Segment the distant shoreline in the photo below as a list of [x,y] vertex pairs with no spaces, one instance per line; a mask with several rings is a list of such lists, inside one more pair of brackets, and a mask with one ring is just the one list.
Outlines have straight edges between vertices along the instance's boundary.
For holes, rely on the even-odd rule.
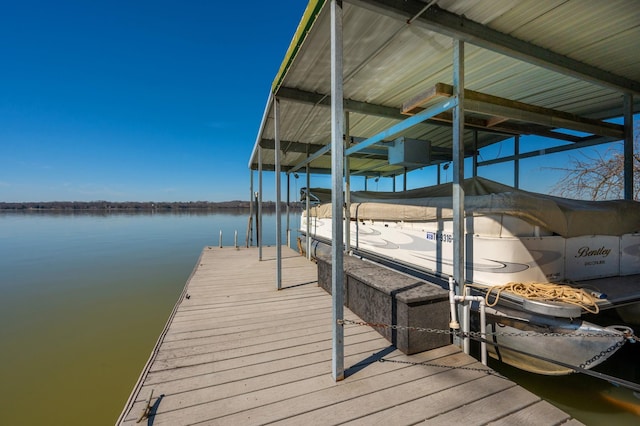
[[[195,202],[113,202],[103,201],[81,202],[69,202],[65,201],[57,202],[0,202],[0,211],[169,211],[204,210],[221,211],[233,209],[244,209],[249,210],[251,206],[251,202],[247,201],[239,201],[216,202],[197,201]],[[262,206],[263,210],[275,210],[276,203],[272,201],[263,201]],[[290,203],[290,208],[298,208],[300,203]],[[286,203],[281,203],[282,207],[286,209]]]

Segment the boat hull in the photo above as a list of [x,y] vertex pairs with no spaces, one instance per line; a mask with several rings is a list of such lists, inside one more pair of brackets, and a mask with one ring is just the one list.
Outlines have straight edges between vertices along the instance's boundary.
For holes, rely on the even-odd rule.
[[[580,309],[574,306],[561,303],[551,304],[525,302],[531,312],[506,297],[502,297],[497,306],[487,309],[487,347],[489,355],[504,363],[529,372],[546,375],[563,375],[573,373],[578,368],[589,369],[607,360],[626,340],[624,333],[616,329],[599,326],[580,319]],[[408,268],[430,274],[434,272],[432,268],[424,267],[411,258],[404,258],[400,256],[391,256],[385,250],[399,251],[379,233],[373,236],[386,243],[380,245],[372,244],[372,240],[359,241],[359,254],[371,253],[376,259],[385,260],[388,265]],[[330,238],[323,237],[316,226],[316,232],[311,241],[310,248],[312,255],[322,252],[327,255],[330,251]],[[301,247],[306,247],[306,238],[303,233]],[[442,274],[433,275],[446,275],[446,269],[442,269]]]
[[[511,218],[509,227],[505,226],[507,216],[473,218],[473,223],[468,223],[465,238],[465,276],[467,281],[488,285],[500,285],[512,282],[559,282],[565,280],[578,281],[612,276],[640,274],[640,238],[636,238],[636,234],[626,234],[621,237],[602,235],[583,236],[568,238],[549,234],[532,226],[527,227],[519,220]],[[451,221],[429,222],[350,221],[351,247],[360,251],[370,252],[388,259],[409,265],[414,265],[435,275],[448,276],[453,275],[453,235]],[[331,240],[331,218],[320,218],[310,217],[311,237]],[[306,217],[302,216],[301,230],[306,230]]]
[[582,320],[539,316],[503,308],[493,309],[487,307],[487,325],[488,341],[493,342],[487,346],[489,355],[500,361],[520,369],[534,373],[548,375],[563,375],[575,372],[575,368],[590,369],[607,360],[626,340],[622,331],[615,328],[604,327]]

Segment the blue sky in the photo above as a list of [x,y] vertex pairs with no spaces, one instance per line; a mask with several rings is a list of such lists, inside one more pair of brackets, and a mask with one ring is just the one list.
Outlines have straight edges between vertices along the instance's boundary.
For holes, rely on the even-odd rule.
[[303,0],[280,3],[258,1],[240,2],[154,0],[150,1],[84,0],[36,1],[4,2],[0,19],[0,201],[107,200],[154,200],[159,201],[248,199],[249,187],[248,160],[254,143],[269,90],[307,3]]
[[[269,90],[307,3],[303,0],[278,3],[259,1],[237,2],[157,0],[153,1],[22,0],[3,4],[0,25],[0,201],[188,201],[249,199],[248,160],[258,131]],[[545,157],[545,161],[523,161],[521,165],[521,188],[547,193],[559,175],[543,167],[566,166],[567,154]],[[408,188],[437,183],[434,166],[409,175]],[[513,164],[504,164],[488,175],[481,169],[481,175],[513,184]],[[507,141],[482,151],[483,159],[513,153],[513,142]],[[274,199],[273,173],[265,173],[264,199]],[[392,179],[384,178],[377,182],[369,181],[368,189],[392,190]],[[313,176],[311,186],[330,186],[329,176]],[[303,178],[291,182],[292,198],[305,183]],[[351,184],[354,190],[364,189],[364,181],[360,177]],[[527,146],[538,150],[543,140]],[[397,187],[401,189],[402,179],[398,178]]]

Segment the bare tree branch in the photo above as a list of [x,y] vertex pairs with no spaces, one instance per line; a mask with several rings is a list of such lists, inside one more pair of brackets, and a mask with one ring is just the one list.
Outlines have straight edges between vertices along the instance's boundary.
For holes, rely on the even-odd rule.
[[[588,153],[583,151],[579,152],[579,156],[570,156],[567,167],[555,168],[549,167],[546,169],[561,171],[564,175],[551,190],[552,193],[563,197],[596,200],[622,198],[624,193],[624,156],[622,144],[614,144],[603,153],[593,150]],[[636,121],[634,141],[633,170],[634,192],[634,200],[640,199],[640,125]]]

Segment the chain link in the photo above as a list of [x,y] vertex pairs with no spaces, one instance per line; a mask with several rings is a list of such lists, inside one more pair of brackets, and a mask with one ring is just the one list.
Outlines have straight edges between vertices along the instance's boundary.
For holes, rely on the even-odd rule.
[[[395,330],[404,330],[424,332],[452,335],[463,338],[469,337],[472,338],[485,338],[489,336],[522,337],[567,337],[571,338],[580,337],[597,337],[601,338],[620,337],[619,332],[581,333],[561,333],[547,332],[543,333],[535,332],[524,332],[520,333],[512,332],[491,332],[483,333],[475,331],[463,332],[458,330],[426,328],[419,327],[403,326],[392,324],[367,322],[344,319],[336,321],[342,325],[352,324],[353,325],[368,326],[376,328],[385,328]],[[640,338],[630,332],[624,332],[620,345],[627,340],[636,341]]]
[[376,328],[386,328],[396,330],[410,330],[415,331],[428,332],[438,334],[456,334],[450,330],[435,329],[431,328],[410,327],[391,324],[380,323],[376,323],[343,319],[336,322],[341,325],[346,325],[348,324],[364,326],[368,326]]
[[[338,324],[344,325],[348,324],[378,328],[385,328],[395,330],[406,330],[451,335],[463,338],[469,337],[481,340],[491,336],[522,337],[567,337],[571,338],[578,337],[598,337],[602,338],[619,337],[621,332],[624,337],[608,348],[595,355],[590,359],[579,365],[580,368],[585,369],[591,364],[604,357],[609,355],[618,349],[628,341],[634,342],[640,339],[628,329],[623,331],[604,333],[573,333],[571,334],[546,332],[548,333],[528,332],[519,333],[511,332],[494,332],[482,333],[473,331],[465,332],[449,329],[445,330],[441,329],[403,326],[383,323],[376,323],[344,319],[338,320]],[[381,359],[380,362],[389,362],[402,363],[416,365],[424,365],[448,368],[453,368],[436,364],[422,363]],[[458,368],[476,370],[472,368],[464,367],[455,367]],[[481,371],[487,371],[482,369],[476,369]]]
[[626,341],[626,339],[622,339],[610,347],[593,356],[592,358],[579,365],[580,368],[586,369],[589,365],[603,357],[607,356],[622,346]]
[[483,368],[479,368],[456,366],[452,366],[433,363],[425,362],[414,362],[410,361],[396,360],[382,358],[378,361],[382,363],[385,362],[402,364],[413,365],[417,365],[435,367],[450,369],[463,370],[482,372],[488,375],[492,375],[509,380],[500,374],[490,369]]

